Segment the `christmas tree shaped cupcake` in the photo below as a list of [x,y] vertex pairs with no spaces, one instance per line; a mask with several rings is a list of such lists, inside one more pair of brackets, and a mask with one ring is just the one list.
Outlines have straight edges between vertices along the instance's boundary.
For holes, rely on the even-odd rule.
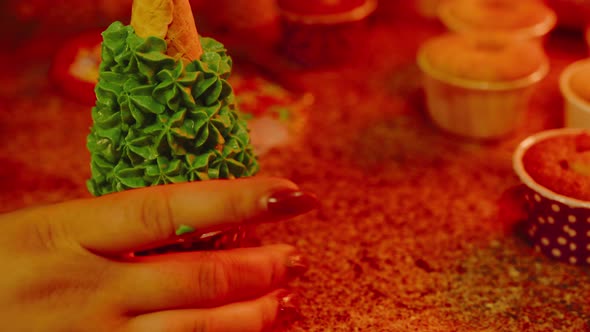
[[227,80],[231,72],[232,62],[223,45],[212,39],[199,37],[188,0],[134,0],[131,25],[114,22],[103,32],[102,55],[99,80],[96,89],[96,104],[92,111],[93,122],[87,144],[91,157],[91,177],[87,183],[89,191],[96,196],[129,189],[164,184],[224,178],[235,178],[253,175],[258,169],[245,122],[238,117],[233,90]]

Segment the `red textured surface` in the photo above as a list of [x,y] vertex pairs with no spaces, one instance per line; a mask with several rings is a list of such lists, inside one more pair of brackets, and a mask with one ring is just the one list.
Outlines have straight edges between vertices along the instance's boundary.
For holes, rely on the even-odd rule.
[[[506,219],[498,219],[499,200],[505,190],[519,182],[511,169],[511,153],[521,139],[537,131],[562,125],[562,101],[557,88],[558,73],[568,64],[587,55],[582,34],[557,33],[547,41],[553,69],[534,94],[525,124],[512,136],[500,142],[481,144],[446,136],[435,129],[425,115],[414,58],[420,42],[443,31],[439,24],[417,20],[385,0],[385,5],[370,22],[370,30],[363,53],[341,69],[301,72],[270,55],[261,45],[252,45],[249,52],[232,47],[233,54],[250,54],[267,73],[288,84],[310,91],[316,97],[302,144],[272,152],[261,158],[262,174],[289,177],[306,189],[317,193],[322,202],[320,210],[290,222],[261,226],[257,232],[264,243],[285,242],[297,245],[309,258],[311,269],[295,286],[303,298],[303,318],[289,330],[295,332],[344,331],[423,331],[427,332],[520,331],[590,331],[590,273],[587,269],[566,265],[537,254]],[[88,196],[84,183],[89,174],[89,157],[84,144],[91,120],[89,108],[59,97],[48,83],[46,56],[25,56],[16,50],[14,56],[1,54],[0,101],[1,174],[0,207],[2,211]]]

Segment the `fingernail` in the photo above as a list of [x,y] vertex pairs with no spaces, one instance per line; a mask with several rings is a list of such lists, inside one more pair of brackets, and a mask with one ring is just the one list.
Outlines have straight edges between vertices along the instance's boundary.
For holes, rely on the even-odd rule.
[[299,296],[292,292],[286,290],[278,293],[278,310],[276,319],[275,328],[285,328],[292,324],[296,321],[302,318],[300,307],[300,301]]
[[294,190],[284,190],[272,194],[268,200],[267,207],[270,212],[278,215],[291,216],[302,214],[311,211],[319,206],[319,202],[315,195],[305,192]]
[[288,257],[286,265],[287,267],[287,273],[289,278],[292,279],[296,278],[302,275],[307,271],[309,267],[308,260],[301,254],[297,252],[297,253],[292,254]]

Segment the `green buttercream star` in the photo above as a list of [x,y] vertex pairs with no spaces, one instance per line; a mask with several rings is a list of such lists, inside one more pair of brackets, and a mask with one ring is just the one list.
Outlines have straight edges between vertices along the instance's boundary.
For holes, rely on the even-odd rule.
[[158,100],[162,105],[167,105],[169,109],[176,111],[182,106],[187,107],[192,107],[195,103],[194,99],[191,93],[191,88],[197,80],[199,73],[189,71],[185,72],[183,62],[179,61],[175,68],[170,70],[166,69],[161,71],[155,76],[159,83],[155,88],[154,95],[158,96]]
[[152,185],[166,184],[171,183],[178,183],[186,181],[185,174],[183,174],[183,165],[180,159],[176,159],[170,160],[166,157],[160,156],[157,160],[156,164],[151,164],[146,166],[145,173],[146,177]]

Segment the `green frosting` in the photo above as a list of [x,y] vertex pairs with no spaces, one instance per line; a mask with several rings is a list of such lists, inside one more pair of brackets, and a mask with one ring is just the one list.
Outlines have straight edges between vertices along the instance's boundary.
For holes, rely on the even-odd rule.
[[192,227],[187,225],[181,225],[176,229],[175,234],[175,235],[179,236],[191,233],[192,233],[196,230]]
[[167,43],[161,38],[151,37],[144,39],[136,35],[132,27],[116,21],[103,32],[102,55],[99,80],[95,90],[97,99],[92,111],[93,126],[86,142],[91,155],[91,177],[87,183],[89,191],[96,196],[133,188],[170,183],[249,176],[257,172],[258,164],[254,155],[245,121],[239,118],[232,89],[227,80],[231,72],[232,62],[223,45],[210,38],[201,38],[203,53],[200,59],[187,64],[166,54]]

